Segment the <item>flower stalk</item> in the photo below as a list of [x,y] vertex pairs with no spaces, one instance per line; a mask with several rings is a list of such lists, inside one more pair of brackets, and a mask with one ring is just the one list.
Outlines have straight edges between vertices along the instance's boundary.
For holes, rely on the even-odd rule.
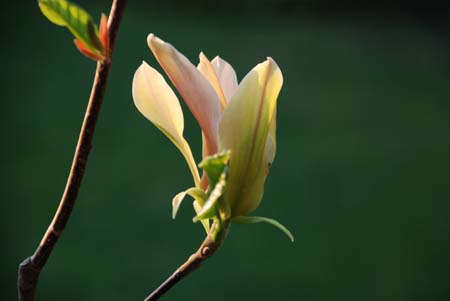
[[179,282],[201,266],[201,264],[215,253],[222,244],[228,232],[228,224],[224,224],[218,220],[219,221],[214,222],[209,233],[196,252],[191,255],[185,263],[184,263],[155,290],[143,300],[146,301],[153,301],[157,300],[161,297]]

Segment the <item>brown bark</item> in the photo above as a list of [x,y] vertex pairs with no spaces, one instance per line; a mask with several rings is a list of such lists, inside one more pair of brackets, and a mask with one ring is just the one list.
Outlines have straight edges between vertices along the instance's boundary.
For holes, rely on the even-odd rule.
[[42,240],[33,255],[27,258],[19,265],[18,276],[18,292],[20,301],[34,301],[36,296],[36,290],[40,274],[50,256],[68,221],[76,201],[85,171],[99,114],[102,105],[112,61],[112,54],[117,36],[120,22],[126,5],[127,0],[114,0],[112,5],[108,23],[110,43],[110,57],[104,61],[98,62],[94,80],[88,104],[84,118],[71,168],[63,195],[58,208]]

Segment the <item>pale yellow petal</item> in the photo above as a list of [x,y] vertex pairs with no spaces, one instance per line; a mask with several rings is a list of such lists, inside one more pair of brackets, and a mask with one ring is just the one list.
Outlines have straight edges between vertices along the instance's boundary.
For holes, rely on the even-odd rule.
[[221,119],[222,111],[219,99],[214,89],[209,82],[191,62],[171,45],[163,41],[152,34],[150,34],[147,39],[149,47],[164,70],[184,100],[198,122],[205,135],[206,142],[209,155],[217,152],[217,139],[218,125]]
[[220,150],[231,150],[230,166],[226,198],[232,209],[232,216],[245,215],[259,206],[262,197],[265,179],[268,172],[268,159],[273,160],[274,149],[266,153],[266,147],[272,120],[275,114],[277,98],[281,88],[283,80],[281,72],[277,64],[269,57],[265,62],[258,65],[244,77],[235,94],[226,108],[219,130]]
[[222,109],[225,108],[227,101],[225,97],[224,93],[222,90],[221,84],[214,68],[208,58],[201,52],[199,56],[199,60],[200,60],[198,65],[197,68],[208,80],[215,90],[220,100],[221,105]]
[[218,56],[217,56],[210,62],[216,72],[218,78],[222,88],[222,90],[225,96],[226,101],[229,102],[237,90],[238,84],[236,73],[232,66],[229,63]]
[[268,135],[266,143],[265,150],[264,158],[265,162],[263,163],[267,164],[268,168],[270,168],[275,157],[276,151],[276,106],[270,123],[270,126]]
[[184,124],[183,114],[178,100],[175,94],[164,79],[161,74],[151,67],[147,63],[143,62],[134,75],[132,87],[132,91],[134,102],[138,110],[149,120],[156,126],[174,143],[184,156],[192,173],[196,187],[199,185],[199,174],[190,148],[183,136]]

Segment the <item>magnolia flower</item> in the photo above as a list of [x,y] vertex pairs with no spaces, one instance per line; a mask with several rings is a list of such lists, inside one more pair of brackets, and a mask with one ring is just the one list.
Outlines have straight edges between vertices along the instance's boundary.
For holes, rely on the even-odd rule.
[[200,61],[197,67],[171,45],[151,34],[147,38],[148,44],[158,62],[187,105],[197,121],[202,131],[203,143],[203,159],[225,157],[226,187],[218,187],[214,194],[206,176],[201,179],[190,146],[183,136],[184,122],[182,110],[176,95],[160,73],[143,61],[134,76],[132,91],[134,102],[139,111],[168,137],[180,151],[186,160],[192,174],[195,186],[177,195],[173,201],[173,218],[186,193],[194,198],[194,207],[197,213],[197,219],[202,221],[208,231],[212,214],[203,214],[205,208],[220,199],[222,204],[219,209],[220,220],[241,223],[269,222],[282,230],[293,240],[291,233],[275,220],[261,217],[252,217],[246,216],[258,207],[263,195],[265,180],[275,156],[276,146],[276,104],[283,80],[281,71],[273,59],[269,58],[252,69],[239,84],[233,67],[217,55],[211,62],[202,52],[199,57]]

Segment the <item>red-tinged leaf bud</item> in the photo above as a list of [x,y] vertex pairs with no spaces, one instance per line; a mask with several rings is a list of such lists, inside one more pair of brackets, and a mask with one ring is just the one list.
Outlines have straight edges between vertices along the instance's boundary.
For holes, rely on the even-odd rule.
[[108,17],[104,14],[102,14],[100,23],[99,32],[99,38],[101,42],[105,52],[105,56],[108,56],[110,51],[109,31],[108,24]]
[[74,39],[74,43],[77,48],[82,54],[91,59],[95,61],[101,61],[105,59],[105,57],[104,56],[93,52],[88,49],[80,40],[76,39]]

